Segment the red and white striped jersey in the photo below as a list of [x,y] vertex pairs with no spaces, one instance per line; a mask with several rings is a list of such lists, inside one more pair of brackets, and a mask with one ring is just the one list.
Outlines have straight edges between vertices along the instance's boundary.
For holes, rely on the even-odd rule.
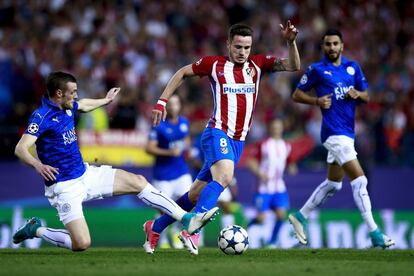
[[260,79],[263,73],[271,71],[275,60],[275,56],[268,56],[261,54],[256,55],[250,55],[247,61],[242,65],[237,65],[233,63],[225,56],[210,56],[204,57],[192,65],[193,72],[200,77],[207,76],[209,77],[214,100],[214,112],[207,126],[223,130],[230,138],[235,140],[244,141],[249,130],[252,120],[252,116],[258,95]]
[[282,192],[286,191],[285,183],[283,179],[283,175],[287,162],[288,157],[291,151],[291,145],[286,142],[282,139],[275,139],[270,137],[259,143],[257,148],[256,157],[259,163],[259,168],[260,172],[268,176],[268,181],[266,182],[259,181],[258,192],[261,193],[269,193]]

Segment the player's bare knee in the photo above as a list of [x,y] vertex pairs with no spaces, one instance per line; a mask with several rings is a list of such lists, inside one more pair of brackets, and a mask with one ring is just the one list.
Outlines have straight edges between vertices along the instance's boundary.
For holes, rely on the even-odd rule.
[[87,238],[83,238],[75,241],[72,241],[72,251],[78,252],[80,251],[84,251],[88,249],[89,248],[91,244],[91,240]]
[[141,175],[131,173],[128,177],[128,181],[127,179],[128,185],[128,192],[133,193],[140,193],[148,184],[148,182],[146,178]]
[[233,174],[224,173],[214,179],[216,181],[225,188],[231,184],[233,178]]
[[145,188],[147,184],[149,184],[145,177],[141,175],[133,175],[131,183],[131,187],[134,191],[135,192],[140,192]]

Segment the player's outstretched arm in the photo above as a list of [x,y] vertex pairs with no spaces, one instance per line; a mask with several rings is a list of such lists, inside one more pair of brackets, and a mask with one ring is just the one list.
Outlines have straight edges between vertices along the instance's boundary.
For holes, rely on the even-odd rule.
[[120,87],[114,87],[116,88],[111,88],[107,93],[106,97],[101,99],[82,99],[78,101],[78,110],[84,112],[88,112],[93,111],[93,110],[108,104],[112,102],[120,91]]
[[296,71],[300,70],[300,58],[296,43],[296,38],[299,31],[296,28],[292,23],[288,20],[286,25],[284,27],[281,23],[280,26],[283,38],[287,41],[289,53],[288,59],[276,59],[273,67],[273,71]]
[[58,169],[42,163],[31,154],[29,150],[35,143],[38,137],[28,134],[24,134],[19,141],[15,148],[15,155],[23,162],[35,168],[38,173],[45,179],[49,181],[53,181],[56,180],[55,174],[59,174]]
[[152,118],[153,126],[158,126],[161,120],[165,120],[167,113],[165,107],[169,99],[177,88],[181,86],[185,78],[195,76],[192,67],[192,63],[179,69],[173,76],[169,81],[163,92],[154,107],[152,111]]

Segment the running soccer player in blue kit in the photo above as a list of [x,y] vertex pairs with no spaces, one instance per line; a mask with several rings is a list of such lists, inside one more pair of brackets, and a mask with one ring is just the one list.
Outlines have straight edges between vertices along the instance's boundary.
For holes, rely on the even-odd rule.
[[[311,211],[323,204],[326,200],[342,188],[342,180],[345,174],[349,177],[354,200],[369,230],[369,235],[374,247],[388,248],[396,243],[381,232],[374,220],[371,210],[371,204],[367,189],[367,179],[359,163],[354,146],[354,131],[355,109],[357,104],[368,102],[369,98],[367,90],[368,84],[360,67],[356,62],[346,59],[342,54],[344,45],[341,33],[337,30],[331,29],[326,32],[323,37],[322,48],[325,57],[320,61],[311,65],[302,77],[292,96],[295,102],[318,106],[321,108],[322,116],[321,140],[324,146],[328,151],[327,161],[328,165],[327,179],[322,182],[315,190],[302,208],[297,212],[289,215],[289,220],[300,243],[306,245],[308,241],[306,234],[307,224],[306,220]],[[306,93],[312,89],[316,90],[317,97],[310,96]]]
[[[57,209],[59,217],[66,229],[53,229],[42,226],[39,218],[30,218],[13,236],[13,242],[17,243],[36,237],[40,238],[56,246],[78,251],[86,250],[91,245],[91,240],[88,226],[83,214],[82,203],[91,200],[126,194],[135,194],[145,203],[166,213],[183,223],[186,230],[192,233],[198,230],[214,216],[218,208],[213,208],[202,214],[188,213],[183,210],[172,200],[149,184],[143,176],[134,174],[107,166],[96,167],[84,163],[78,145],[74,119],[76,111],[88,112],[112,102],[119,92],[121,88],[111,88],[104,99],[82,99],[77,102],[77,82],[75,77],[70,74],[62,72],[52,72],[46,80],[47,94],[42,100],[42,106],[34,111],[30,118],[28,127],[16,146],[15,153],[20,160],[31,166],[44,178],[45,188],[45,194],[51,205]],[[33,157],[29,150],[35,143],[38,159]]]
[[[155,163],[153,167],[153,179],[152,183],[155,188],[159,190],[172,199],[176,200],[189,191],[192,183],[192,177],[188,166],[185,159],[185,153],[191,148],[190,127],[188,119],[180,115],[181,105],[181,101],[178,95],[173,95],[170,99],[166,107],[168,112],[166,120],[161,122],[160,125],[151,129],[146,147],[146,152],[155,156]],[[177,236],[178,230],[175,223],[172,229],[173,236],[172,239],[172,246],[175,248],[182,248],[182,244]],[[167,235],[167,231],[163,231],[160,236],[159,244],[161,248],[169,248],[169,243]],[[155,220],[150,220],[144,223],[144,228],[151,228]]]

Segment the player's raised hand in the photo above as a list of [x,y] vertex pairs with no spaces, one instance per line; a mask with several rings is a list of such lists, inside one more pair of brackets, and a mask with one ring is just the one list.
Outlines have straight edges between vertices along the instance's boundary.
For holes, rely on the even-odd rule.
[[294,42],[298,33],[298,31],[294,25],[292,24],[291,23],[289,19],[286,24],[286,26],[284,26],[281,24],[279,25],[281,29],[282,34],[284,38],[287,42],[292,43]]
[[56,180],[56,176],[55,175],[59,174],[58,168],[57,168],[47,165],[40,163],[39,165],[35,166],[36,171],[46,180],[49,181],[54,181]]
[[160,98],[154,106],[154,107],[152,110],[152,118],[153,126],[157,126],[160,124],[161,120],[165,121],[167,114],[166,108],[165,107],[168,101],[167,99],[161,98]]
[[111,103],[120,91],[122,89],[118,87],[113,87],[115,88],[112,88],[108,91],[106,96],[105,98],[109,100]]
[[317,102],[316,100],[317,105],[324,109],[328,109],[330,108],[332,103],[332,99],[331,99],[333,94],[327,94],[327,95],[317,98]]

